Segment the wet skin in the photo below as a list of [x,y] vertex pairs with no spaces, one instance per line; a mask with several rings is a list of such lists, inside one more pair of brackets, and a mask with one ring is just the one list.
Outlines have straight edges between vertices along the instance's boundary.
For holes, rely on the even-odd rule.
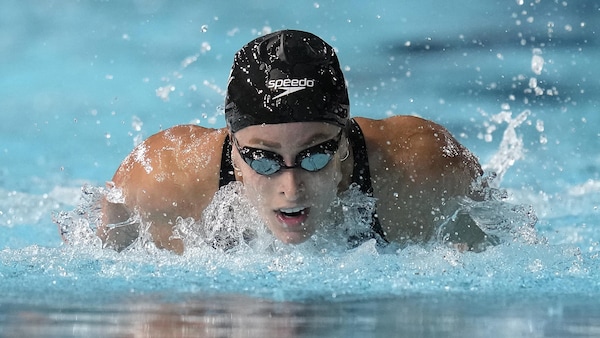
[[[433,238],[440,215],[452,214],[452,210],[443,210],[454,196],[464,196],[479,199],[479,195],[471,190],[471,183],[483,173],[477,159],[442,127],[430,121],[410,116],[396,116],[381,120],[355,118],[363,132],[367,148],[374,195],[377,200],[377,213],[388,240],[398,242],[422,242]],[[184,249],[182,241],[172,237],[177,217],[192,217],[198,220],[218,189],[222,147],[228,131],[224,129],[209,129],[192,125],[171,127],[150,137],[132,151],[117,170],[111,183],[123,191],[124,203],[103,202],[104,220],[97,232],[107,246],[120,250],[135,240],[136,224],[114,229],[108,225],[126,221],[136,209],[157,246],[181,253]],[[300,243],[312,234],[331,200],[350,186],[354,159],[351,149],[347,160],[340,161],[347,151],[343,136],[340,148],[331,162],[321,171],[313,173],[298,169],[285,169],[270,177],[266,177],[253,172],[241,158],[233,146],[232,157],[239,171],[235,177],[244,183],[248,195],[260,212],[268,228],[283,242]],[[313,145],[334,138],[339,128],[325,123],[304,122],[246,127],[235,134],[241,146],[250,146],[272,151],[281,155],[288,166],[292,165],[297,153]],[[479,229],[474,225],[457,227],[477,232],[478,236],[459,236],[456,238],[476,238],[477,242],[484,238]],[[478,243],[467,243],[468,248]]]

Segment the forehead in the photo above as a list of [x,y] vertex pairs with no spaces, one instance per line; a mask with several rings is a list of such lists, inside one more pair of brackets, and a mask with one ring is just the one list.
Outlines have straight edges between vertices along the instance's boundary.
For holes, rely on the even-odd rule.
[[249,146],[258,145],[262,145],[274,148],[301,147],[322,142],[336,136],[340,128],[331,124],[322,122],[294,122],[292,123],[274,124],[256,125],[247,127],[235,133],[236,138],[239,142]]

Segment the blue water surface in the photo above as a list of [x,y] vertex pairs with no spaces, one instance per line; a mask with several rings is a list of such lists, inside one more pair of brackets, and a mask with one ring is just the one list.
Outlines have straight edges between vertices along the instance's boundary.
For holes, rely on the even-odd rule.
[[[600,336],[600,174],[599,51],[600,4],[593,0],[435,1],[322,1],[282,3],[278,1],[28,1],[6,0],[0,6],[0,110],[3,121],[0,126],[0,336],[414,336]],[[418,245],[382,252],[370,242],[350,251],[317,250],[309,245],[272,252],[242,250],[228,254],[196,247],[179,256],[145,246],[121,253],[105,250],[83,231],[75,244],[63,245],[53,220],[66,214],[80,222],[90,215],[81,190],[102,187],[137,142],[175,124],[190,123],[217,128],[225,126],[222,114],[223,93],[234,52],[254,37],[283,28],[308,30],[321,36],[336,48],[349,85],[352,115],[376,118],[405,114],[421,116],[444,125],[479,157],[487,171],[499,173],[498,184],[508,195],[496,211],[511,213],[507,205],[531,207],[537,219],[537,233],[515,231],[504,243],[480,253],[461,253],[441,245]]]

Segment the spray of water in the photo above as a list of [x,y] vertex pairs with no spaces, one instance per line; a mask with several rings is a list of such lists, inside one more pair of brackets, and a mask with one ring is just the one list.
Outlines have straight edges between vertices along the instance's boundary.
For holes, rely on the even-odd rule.
[[522,137],[517,134],[517,129],[522,123],[526,121],[531,112],[529,110],[525,110],[513,118],[511,111],[504,111],[492,116],[492,121],[497,124],[506,123],[507,125],[505,130],[497,152],[492,157],[487,164],[483,164],[483,169],[487,172],[494,172],[497,178],[493,181],[496,188],[501,182],[503,177],[506,173],[517,161],[523,157],[525,152]]

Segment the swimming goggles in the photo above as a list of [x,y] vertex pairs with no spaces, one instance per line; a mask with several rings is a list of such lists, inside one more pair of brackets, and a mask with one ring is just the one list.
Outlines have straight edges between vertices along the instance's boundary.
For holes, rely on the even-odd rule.
[[282,156],[274,152],[256,148],[248,147],[240,147],[236,138],[232,134],[233,143],[243,159],[254,171],[261,175],[269,176],[278,172],[282,169],[291,169],[299,167],[307,171],[312,172],[319,171],[326,167],[333,157],[339,147],[342,132],[341,129],[337,136],[329,140],[306,149],[296,155],[295,162],[291,167],[285,164]]

